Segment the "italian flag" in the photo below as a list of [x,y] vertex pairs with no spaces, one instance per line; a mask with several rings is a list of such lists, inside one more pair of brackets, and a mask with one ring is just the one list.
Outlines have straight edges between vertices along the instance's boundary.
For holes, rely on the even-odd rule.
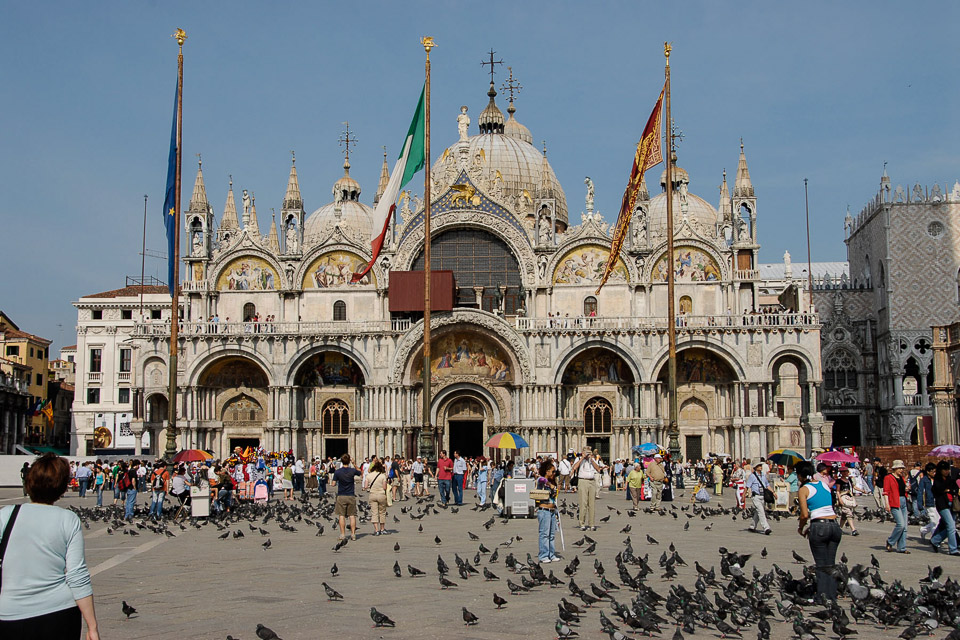
[[372,257],[364,269],[353,275],[351,282],[355,283],[365,277],[376,261],[382,248],[389,225],[395,211],[397,198],[401,190],[425,164],[425,86],[421,93],[415,112],[404,141],[400,155],[391,173],[387,186],[378,203],[374,213],[373,235],[371,239]]

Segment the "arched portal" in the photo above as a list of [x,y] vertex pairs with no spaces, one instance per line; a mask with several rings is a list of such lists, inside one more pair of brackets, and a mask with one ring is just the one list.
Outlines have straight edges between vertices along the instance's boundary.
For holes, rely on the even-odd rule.
[[203,413],[210,419],[221,421],[222,429],[215,439],[212,433],[205,434],[198,447],[219,451],[219,455],[224,456],[235,447],[259,446],[262,442],[265,424],[268,419],[271,408],[268,404],[269,388],[268,376],[257,362],[242,356],[229,356],[216,360],[207,366],[200,375],[196,387]]
[[437,424],[440,431],[439,450],[446,450],[451,457],[454,451],[459,451],[462,456],[473,457],[487,454],[484,443],[495,432],[497,412],[491,402],[488,390],[471,384],[456,384],[438,393],[436,414]]
[[[678,418],[682,455],[688,459],[699,452],[699,458],[711,453],[729,453],[733,451],[735,438],[733,424],[735,385],[738,379],[734,369],[722,356],[708,349],[697,347],[691,347],[677,352],[677,398],[679,410]],[[662,384],[662,396],[660,405],[665,414],[669,409],[667,364],[665,361],[658,372],[658,379]]]
[[313,354],[301,364],[294,375],[294,404],[296,411],[294,418],[307,428],[297,431],[298,445],[326,456],[337,457],[347,452],[350,422],[361,419],[359,412],[361,390],[366,382],[359,364],[349,356],[339,351],[325,350]]

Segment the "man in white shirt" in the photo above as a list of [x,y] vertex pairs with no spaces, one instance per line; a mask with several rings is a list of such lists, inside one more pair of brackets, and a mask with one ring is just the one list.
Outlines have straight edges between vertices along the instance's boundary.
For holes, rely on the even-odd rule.
[[572,457],[573,453],[573,449],[568,450],[568,457],[561,458],[558,465],[558,472],[559,478],[558,489],[561,491],[570,491],[570,478],[572,463],[569,457]]
[[466,460],[460,455],[459,451],[454,451],[453,476],[453,495],[455,506],[462,506],[464,481],[465,476],[468,470],[468,466]]
[[296,462],[294,464],[293,474],[294,490],[299,490],[302,495],[305,491],[305,465],[302,456],[297,458]]
[[413,495],[416,497],[423,495],[424,476],[425,470],[422,457],[418,456],[411,466],[411,470],[414,477],[414,488]]
[[589,529],[596,530],[595,519],[595,503],[597,491],[597,476],[602,472],[602,468],[593,456],[593,450],[589,447],[585,447],[581,458],[574,463],[571,469],[571,474],[576,474],[578,481],[579,509],[579,521],[581,531]]

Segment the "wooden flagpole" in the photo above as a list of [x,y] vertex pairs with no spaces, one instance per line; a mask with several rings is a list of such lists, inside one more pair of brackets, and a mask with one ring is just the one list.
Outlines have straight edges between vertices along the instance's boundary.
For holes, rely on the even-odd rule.
[[674,258],[673,182],[673,142],[671,108],[671,75],[669,59],[672,48],[671,44],[664,42],[664,52],[666,61],[665,68],[664,113],[663,125],[666,151],[664,155],[666,175],[666,208],[667,262],[668,332],[668,396],[669,400],[668,449],[674,462],[679,462],[680,452],[678,417],[677,377],[676,324]]
[[182,112],[183,58],[182,47],[187,37],[184,31],[178,28],[174,36],[179,46],[178,61],[178,78],[177,111],[175,197],[174,228],[174,281],[170,284],[172,289],[170,347],[169,358],[168,422],[166,432],[166,443],[164,455],[169,461],[177,454],[177,385],[178,351],[179,299],[180,288],[179,281],[180,241],[181,175],[182,147]]
[[425,172],[424,185],[424,290],[423,384],[422,426],[419,442],[419,452],[428,460],[434,459],[435,443],[435,435],[431,423],[431,409],[432,405],[431,388],[431,336],[430,332],[431,316],[431,233],[430,225],[431,191],[430,124],[431,67],[430,56],[431,49],[436,46],[432,37],[426,36],[420,39],[426,53],[425,69],[424,114],[425,118],[424,167]]

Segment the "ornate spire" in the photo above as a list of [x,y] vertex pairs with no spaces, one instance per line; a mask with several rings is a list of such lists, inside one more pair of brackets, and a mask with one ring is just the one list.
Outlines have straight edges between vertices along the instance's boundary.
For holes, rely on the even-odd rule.
[[298,182],[298,177],[295,165],[295,153],[291,150],[292,158],[292,163],[288,181],[288,185],[282,206],[282,211],[298,210],[302,209],[303,204]]
[[543,150],[541,168],[541,173],[537,196],[540,199],[548,199],[554,197],[548,178],[549,176],[550,167],[547,158],[547,152],[546,141],[542,140]]
[[255,204],[255,194],[251,192],[250,197],[251,202],[250,207],[249,227],[248,232],[256,238],[259,238],[261,232],[258,222]]
[[271,225],[267,241],[267,248],[276,255],[280,253],[280,249],[275,218],[275,212],[271,207],[272,215]]
[[742,197],[751,198],[755,196],[754,189],[750,177],[744,152],[743,142],[741,137],[740,148],[740,152],[734,192],[734,197]]
[[387,161],[387,153],[385,145],[383,148],[384,155],[383,162],[381,169],[381,173],[376,193],[373,204],[375,208],[389,183],[389,169]]
[[645,172],[641,176],[641,180],[637,192],[637,201],[645,201],[649,200],[649,194],[645,178]]
[[725,169],[724,168],[722,185],[720,187],[720,200],[718,209],[721,214],[722,220],[729,221],[732,217],[732,203],[730,198],[730,194],[727,182]]
[[198,153],[198,169],[192,194],[189,205],[189,212],[206,213],[209,208],[209,203],[206,194],[202,171],[202,159]]
[[489,97],[489,103],[481,113],[478,119],[479,130],[481,134],[504,133],[505,120],[503,114],[495,103],[495,98],[497,93],[493,82],[491,82],[487,94]]
[[232,176],[230,176],[228,193],[225,208],[220,227],[225,230],[228,229],[239,229],[239,222],[235,202],[234,194],[232,188]]

